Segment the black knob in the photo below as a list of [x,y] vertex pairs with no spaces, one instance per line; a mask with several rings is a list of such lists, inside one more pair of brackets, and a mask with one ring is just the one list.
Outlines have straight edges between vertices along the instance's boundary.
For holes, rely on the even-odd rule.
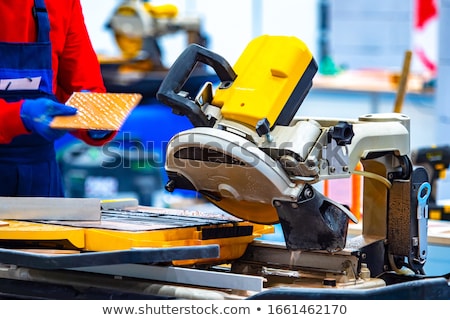
[[262,118],[264,119],[259,120],[256,125],[256,131],[257,133],[260,137],[270,132],[270,124],[267,118]]
[[348,144],[350,144],[354,135],[352,124],[348,123],[349,122],[340,121],[338,124],[330,128],[329,132],[330,138],[335,140],[337,144],[338,145],[342,146]]

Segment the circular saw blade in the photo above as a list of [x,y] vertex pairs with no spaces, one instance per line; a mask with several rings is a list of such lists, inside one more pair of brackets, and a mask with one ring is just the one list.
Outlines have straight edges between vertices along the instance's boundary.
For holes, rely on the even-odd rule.
[[235,134],[214,128],[197,127],[181,132],[171,139],[167,148],[166,169],[170,176],[188,183],[196,190],[218,207],[230,214],[245,220],[262,224],[271,224],[279,222],[276,210],[272,205],[273,200],[288,197],[295,185],[291,182],[279,163],[248,140]]
[[224,198],[219,201],[213,199],[207,196],[204,197],[208,200],[224,211],[237,217],[244,220],[255,223],[264,224],[274,224],[278,223],[278,215],[274,207],[268,204],[236,200],[231,198]]

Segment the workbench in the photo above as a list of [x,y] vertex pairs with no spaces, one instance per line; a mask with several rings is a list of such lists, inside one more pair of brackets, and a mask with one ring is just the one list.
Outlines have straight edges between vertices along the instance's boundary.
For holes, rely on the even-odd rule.
[[[324,75],[318,74],[314,77],[312,89],[313,92],[324,93],[359,94],[368,95],[370,103],[370,113],[376,113],[380,112],[380,100],[383,95],[396,96],[398,88],[399,73],[383,70],[350,70],[344,71],[335,75]],[[406,96],[411,97],[432,98],[434,95],[434,89],[430,88],[425,88],[425,80],[419,75],[411,74],[408,79],[406,90]]]

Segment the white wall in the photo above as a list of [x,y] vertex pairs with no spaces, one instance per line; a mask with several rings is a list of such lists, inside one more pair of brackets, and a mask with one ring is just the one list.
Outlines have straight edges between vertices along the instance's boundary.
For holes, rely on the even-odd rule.
[[[209,0],[174,0],[170,1],[154,0],[151,4],[173,4],[177,6],[181,15],[198,15],[202,18],[204,31],[209,37],[209,48],[223,56],[232,64],[234,63],[250,40],[261,34],[295,35],[303,40],[314,54],[317,46],[317,0],[300,1],[296,0],[229,0],[225,1]],[[111,32],[104,27],[114,10],[122,1],[116,0],[81,0],[87,26],[95,49],[98,53],[110,55],[118,55],[118,50]],[[185,42],[182,35],[166,36],[162,41],[166,62],[170,64],[181,52],[184,48]]]
[[83,9],[86,25],[95,49],[98,53],[112,55],[117,54],[118,50],[111,32],[106,29],[106,24],[114,9],[121,1],[117,0],[81,0],[81,4]]

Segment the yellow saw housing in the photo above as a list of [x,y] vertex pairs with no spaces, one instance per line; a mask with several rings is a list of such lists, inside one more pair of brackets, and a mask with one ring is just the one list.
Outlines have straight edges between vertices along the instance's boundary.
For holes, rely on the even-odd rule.
[[237,75],[231,87],[219,87],[213,99],[212,104],[221,107],[222,118],[247,124],[254,128],[259,120],[266,118],[271,126],[278,125],[288,125],[306,95],[311,85],[311,74],[315,74],[317,67],[310,51],[303,41],[295,37],[265,35],[256,38],[250,42],[238,60],[233,68]]

